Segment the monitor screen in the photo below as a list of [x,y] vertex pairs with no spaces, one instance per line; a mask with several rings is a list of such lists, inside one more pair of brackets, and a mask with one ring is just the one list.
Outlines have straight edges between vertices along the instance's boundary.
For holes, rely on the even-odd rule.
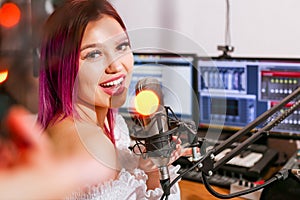
[[[235,130],[242,128],[254,120],[263,113],[267,111],[300,86],[300,59],[274,58],[229,58],[223,59],[215,57],[207,58],[200,57],[198,60],[198,83],[199,113],[199,127],[222,127],[222,129]],[[274,136],[300,139],[300,108],[296,110],[270,131],[270,135]],[[268,122],[288,109],[293,105],[295,100],[293,100],[267,120],[258,126],[258,128],[265,126]]]
[[194,108],[198,106],[197,94],[195,88],[196,82],[196,73],[194,72],[197,68],[195,62],[197,57],[193,54],[182,54],[160,53],[138,53],[134,53],[134,65],[131,82],[128,91],[127,99],[124,105],[118,111],[125,117],[131,117],[130,114],[133,106],[132,101],[135,96],[135,87],[137,82],[141,79],[148,77],[156,78],[162,87],[163,98],[165,106],[169,106],[174,112],[179,119],[193,120],[198,121],[198,119],[194,119],[194,116],[198,117],[200,115],[194,113]]

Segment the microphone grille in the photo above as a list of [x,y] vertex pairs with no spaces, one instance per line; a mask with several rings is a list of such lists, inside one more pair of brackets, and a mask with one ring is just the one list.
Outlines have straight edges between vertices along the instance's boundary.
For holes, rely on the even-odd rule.
[[157,96],[161,105],[164,105],[163,98],[162,88],[161,85],[157,79],[151,77],[147,77],[147,78],[140,79],[137,83],[135,89],[136,95],[140,92],[146,90],[150,90],[154,92]]

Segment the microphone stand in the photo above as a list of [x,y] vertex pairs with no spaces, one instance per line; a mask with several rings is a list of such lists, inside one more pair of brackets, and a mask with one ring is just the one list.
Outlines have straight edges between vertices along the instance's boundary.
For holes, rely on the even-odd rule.
[[[245,135],[255,128],[255,127],[263,122],[272,115],[278,111],[282,108],[289,102],[300,94],[300,86],[292,93],[286,97],[280,102],[261,115],[245,127],[237,132],[208,153],[209,155],[203,160],[202,164],[203,166],[201,171],[208,175],[217,170],[226,163],[239,153],[244,150],[251,144],[266,134],[268,134],[268,131],[277,125],[296,110],[300,104],[300,100],[296,101],[290,108],[270,122],[270,123],[260,129],[247,139],[238,145],[234,148],[228,154],[218,161],[211,166],[210,162],[211,158],[218,154],[226,148],[232,144],[238,139]],[[208,164],[205,163],[208,162]]]
[[[287,110],[279,115],[267,125],[257,131],[251,136],[236,146],[227,154],[221,159],[216,162],[214,160],[215,156],[221,152],[225,149],[231,146],[235,141],[248,133],[256,128],[256,127],[282,108],[288,103],[290,102],[300,94],[300,87],[299,87],[277,104],[264,113],[258,117],[253,121],[220,144],[213,149],[210,150],[202,157],[196,162],[194,162],[193,166],[186,170],[172,181],[169,187],[171,187],[181,178],[187,173],[197,167],[202,174],[203,183],[208,191],[213,195],[219,198],[223,198],[224,199],[236,197],[256,191],[265,187],[271,183],[277,180],[285,180],[288,176],[289,170],[287,169],[280,170],[276,175],[261,185],[239,192],[227,195],[220,194],[213,190],[207,180],[207,176],[211,176],[216,171],[234,157],[244,150],[251,144],[263,136],[269,134],[267,132],[277,125],[296,110],[300,104],[300,100],[298,100]],[[161,200],[164,198],[164,194],[161,198]]]

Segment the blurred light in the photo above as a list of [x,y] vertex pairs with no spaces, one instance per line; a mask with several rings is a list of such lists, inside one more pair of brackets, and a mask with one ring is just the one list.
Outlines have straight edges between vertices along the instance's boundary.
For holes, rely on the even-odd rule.
[[159,103],[159,99],[158,97],[153,91],[149,90],[144,90],[137,94],[134,101],[136,111],[140,114],[146,116],[153,114],[158,109]]
[[0,25],[6,27],[6,28],[10,28],[18,24],[20,20],[21,16],[21,12],[19,8],[15,3],[11,3],[7,2],[2,5],[0,9]]
[[48,15],[50,15],[54,10],[55,9],[53,4],[52,1],[53,0],[46,0],[45,3],[44,8],[45,6],[45,10]]
[[8,76],[8,70],[7,69],[5,70],[0,71],[0,84],[6,81]]

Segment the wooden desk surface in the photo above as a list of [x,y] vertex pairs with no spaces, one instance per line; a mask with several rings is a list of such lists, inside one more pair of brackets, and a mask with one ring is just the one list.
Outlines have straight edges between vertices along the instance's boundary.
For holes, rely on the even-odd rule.
[[[203,184],[186,180],[182,180],[178,182],[181,190],[181,199],[184,200],[218,200],[220,199],[213,196],[213,195],[208,192]],[[222,194],[228,194],[229,192],[229,190],[227,189],[214,186],[212,186],[216,191]],[[234,200],[241,200],[245,198],[243,198],[231,198]]]

